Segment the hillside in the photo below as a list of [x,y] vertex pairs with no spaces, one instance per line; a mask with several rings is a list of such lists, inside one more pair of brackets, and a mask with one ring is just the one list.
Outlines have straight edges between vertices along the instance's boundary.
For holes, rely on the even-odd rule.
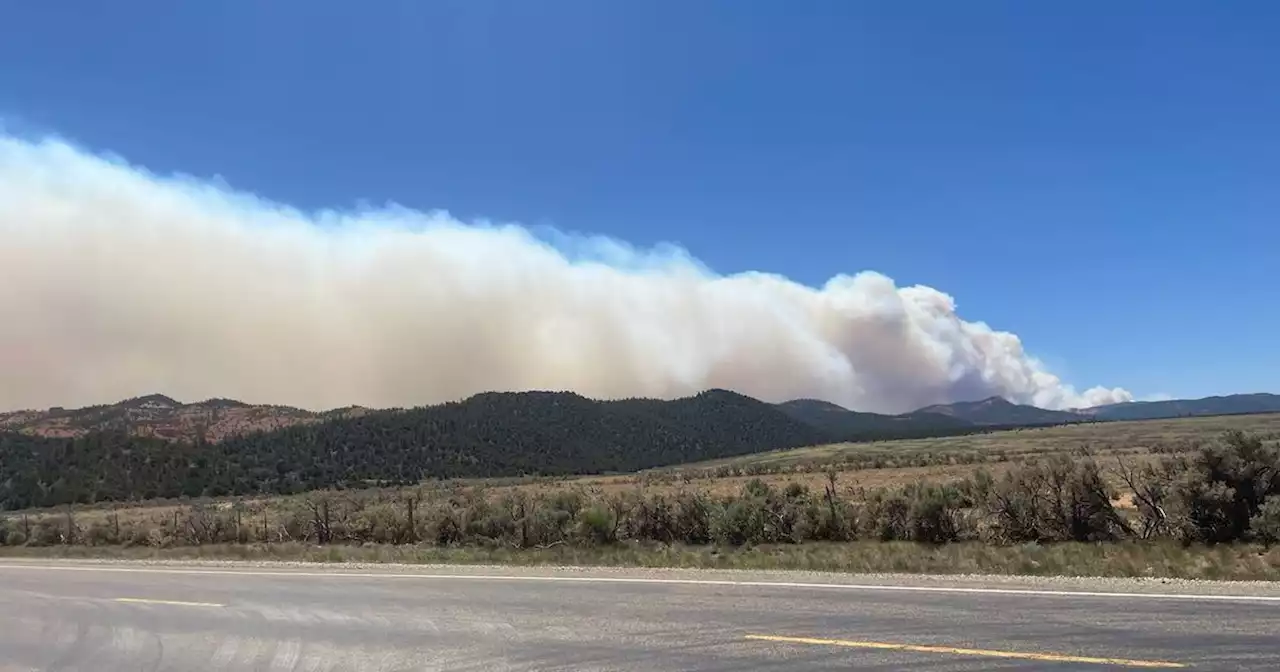
[[832,403],[815,399],[799,399],[777,404],[778,408],[788,415],[841,440],[852,440],[863,438],[895,437],[900,438],[928,435],[972,428],[974,424],[958,418],[938,413],[918,412],[901,415],[890,415],[853,411]]
[[1263,393],[1207,397],[1203,398],[1146,402],[1131,402],[1107,405],[1086,409],[1079,412],[1100,420],[1134,420],[1197,416],[1280,412],[1280,395]]
[[953,403],[929,406],[918,410],[917,414],[923,413],[944,415],[978,425],[1014,426],[1021,425],[1039,425],[1078,422],[1089,418],[1073,412],[1048,410],[1029,405],[1015,404],[1001,397],[995,396],[978,401]]
[[[1242,394],[1200,399],[1121,403],[1071,411],[1057,411],[1012,403],[1000,397],[931,406],[900,415],[859,412],[823,400],[799,399],[773,405],[776,410],[822,433],[826,440],[841,441],[942,436],[988,427],[1010,427],[1104,420],[1134,420],[1250,413],[1280,412],[1280,394]],[[320,413],[279,405],[252,405],[228,399],[215,399],[194,403],[181,403],[159,393],[115,403],[78,409],[57,408],[0,413],[0,430],[50,438],[75,438],[95,432],[121,432],[132,436],[174,440],[219,443],[235,437],[375,413],[400,413],[400,409],[374,410],[353,406]],[[636,407],[662,407],[662,400],[630,400],[620,402]],[[481,399],[498,392],[476,395]]]
[[692,397],[670,401],[647,400],[596,401],[563,392],[485,393],[460,402],[403,411],[379,411],[230,438],[221,442],[173,443],[119,432],[96,432],[69,438],[38,437],[14,433],[0,434],[0,508],[17,508],[89,501],[255,493],[289,493],[324,487],[356,487],[370,483],[403,483],[438,478],[597,473],[640,469],[822,443],[830,437],[763,402],[724,390],[711,390]]
[[317,423],[329,418],[359,415],[366,410],[358,408],[340,409],[321,414],[285,406],[269,405],[252,405],[228,399],[213,399],[196,403],[185,404],[161,394],[153,394],[112,404],[75,409],[53,408],[43,411],[23,411],[0,413],[0,431],[13,431],[34,436],[57,438],[80,437],[93,432],[122,432],[135,436],[174,440],[219,442],[231,437],[255,432],[275,430],[300,424]]
[[992,397],[979,401],[936,405],[923,408],[915,413],[941,414],[977,425],[990,426],[1017,426],[1055,424],[1089,421],[1147,420],[1188,417],[1280,412],[1280,395],[1262,393],[1147,402],[1127,402],[1067,411],[1048,410],[1028,405],[1015,404],[1000,397]]

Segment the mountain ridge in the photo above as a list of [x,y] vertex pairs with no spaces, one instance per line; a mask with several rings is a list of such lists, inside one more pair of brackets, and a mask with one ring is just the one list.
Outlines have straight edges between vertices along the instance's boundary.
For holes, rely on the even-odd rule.
[[[852,410],[828,401],[809,398],[796,399],[768,405],[820,432],[833,441],[884,438],[909,438],[952,433],[972,428],[1025,426],[1100,421],[1156,419],[1201,415],[1280,412],[1280,394],[1252,393],[1188,399],[1128,402],[1062,412],[1013,402],[998,396],[979,400],[930,405],[904,414],[881,414]],[[174,440],[220,442],[236,437],[376,413],[406,412],[413,409],[372,409],[354,405],[326,411],[310,411],[283,405],[251,404],[221,397],[186,404],[161,393],[128,398],[119,402],[74,409],[58,407],[0,413],[0,430],[54,438],[75,438],[94,432],[121,431],[134,436]],[[518,392],[482,392],[455,403],[478,399],[497,399],[507,395],[572,395],[587,402],[591,399],[571,392],[526,391]],[[627,401],[653,406],[677,400],[637,399],[600,402]],[[726,390],[711,389],[699,394],[730,395],[752,399]]]
[[1152,401],[1136,401],[1077,410],[1081,414],[1104,420],[1136,420],[1196,416],[1280,412],[1280,394],[1264,393],[1243,393],[1228,395],[1217,395],[1193,399],[1179,399]]
[[676,400],[631,399],[596,401],[571,392],[487,393],[440,405],[401,410],[375,411],[231,437],[221,442],[169,442],[115,430],[55,438],[0,431],[0,508],[12,509],[80,502],[265,493],[287,494],[332,487],[342,488],[415,483],[428,479],[625,472],[824,443],[831,438],[821,430],[788,416],[774,405],[726,390],[710,390]]
[[1166,419],[1182,417],[1280,412],[1280,395],[1268,393],[1243,393],[1188,399],[1123,402],[1082,409],[1052,410],[1011,402],[999,396],[973,401],[927,406],[915,412],[940,413],[981,425],[1053,424],[1076,422]]
[[175,440],[205,440],[215,442],[250,433],[275,430],[300,424],[317,423],[336,416],[358,415],[367,409],[352,407],[319,413],[282,405],[254,405],[230,399],[216,398],[190,403],[182,403],[166,395],[156,393],[126,399],[119,402],[72,409],[53,407],[43,411],[27,410],[0,413],[0,430],[52,438],[74,438],[97,432],[121,431],[133,436]]
[[977,401],[966,401],[932,405],[920,409],[915,413],[928,413],[944,415],[966,421],[976,425],[1023,425],[1056,424],[1081,421],[1087,418],[1079,414],[1069,411],[1057,411],[1024,404],[1017,404],[999,396],[993,396]]
[[855,411],[824,400],[806,398],[791,400],[774,405],[790,416],[841,438],[848,439],[865,437],[892,436],[904,438],[918,434],[927,434],[931,432],[945,432],[974,427],[973,423],[949,415],[919,411],[894,415]]

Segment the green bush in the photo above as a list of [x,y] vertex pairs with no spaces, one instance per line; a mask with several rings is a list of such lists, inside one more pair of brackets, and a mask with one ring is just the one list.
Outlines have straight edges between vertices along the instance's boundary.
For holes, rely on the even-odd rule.
[[766,530],[765,509],[764,500],[757,498],[736,498],[726,503],[713,522],[712,534],[715,541],[721,544],[732,546],[763,543],[769,541]]
[[1260,541],[1269,545],[1280,543],[1280,496],[1271,496],[1261,508],[1258,514],[1251,519],[1251,529],[1255,537]]
[[912,501],[901,491],[895,491],[869,493],[866,503],[866,522],[870,526],[869,535],[883,541],[908,540],[910,536],[910,520]]
[[609,508],[598,505],[589,506],[581,515],[580,536],[585,540],[595,544],[611,544],[617,542],[617,519]]
[[1264,504],[1269,497],[1280,495],[1280,448],[1264,443],[1260,436],[1251,436],[1238,432],[1228,432],[1220,441],[1200,448],[1192,457],[1167,458],[1162,465],[1161,474],[1173,483],[1170,495],[1172,516],[1184,542],[1224,543],[1244,540],[1250,536],[1252,521],[1262,514]]
[[926,486],[914,489],[909,515],[909,538],[914,541],[937,544],[959,541],[961,537],[963,509],[968,505],[959,490],[951,486]]

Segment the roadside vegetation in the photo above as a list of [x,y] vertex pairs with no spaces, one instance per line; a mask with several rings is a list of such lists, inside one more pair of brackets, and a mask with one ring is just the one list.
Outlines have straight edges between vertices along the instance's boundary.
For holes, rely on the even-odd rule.
[[1280,579],[1280,500],[1280,453],[1275,434],[1231,431],[1211,440],[1098,451],[1090,448],[1016,456],[998,465],[954,463],[968,473],[891,485],[865,486],[858,470],[829,469],[787,482],[753,476],[735,482],[735,488],[713,487],[717,479],[662,471],[609,487],[590,479],[499,482],[445,481],[404,488],[324,490],[286,497],[182,501],[139,507],[65,507],[7,514],[0,524],[0,540],[7,554],[114,555],[129,557],[229,557],[295,559],[605,564],[894,571],[1084,574],[1201,578]]

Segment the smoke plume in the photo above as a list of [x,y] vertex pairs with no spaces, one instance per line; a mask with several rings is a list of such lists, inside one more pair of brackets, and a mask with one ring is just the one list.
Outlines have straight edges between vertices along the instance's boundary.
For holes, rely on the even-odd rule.
[[1025,352],[1017,336],[959,318],[953,298],[929,286],[897,287],[892,279],[871,271],[837,276],[815,289],[769,273],[714,274],[678,248],[637,250],[614,240],[540,234],[519,226],[459,222],[445,213],[400,208],[306,213],[187,176],[157,176],[114,157],[97,156],[57,139],[33,141],[0,135],[0,409],[103,403],[156,391],[191,401],[217,396],[319,409],[349,405],[410,406],[456,399],[484,390],[569,389],[594,398],[679,396],[716,386],[772,401],[814,396],[860,410],[899,412],[934,403],[998,395],[1055,409],[1130,400],[1125,389],[1074,390]]

